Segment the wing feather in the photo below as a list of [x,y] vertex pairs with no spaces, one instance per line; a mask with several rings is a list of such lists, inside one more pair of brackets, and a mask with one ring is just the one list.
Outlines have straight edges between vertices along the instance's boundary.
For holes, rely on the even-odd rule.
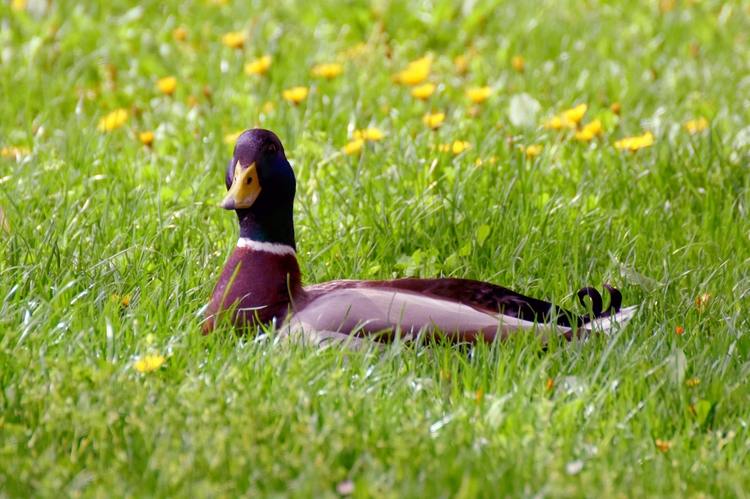
[[438,278],[428,279],[405,278],[386,281],[366,281],[346,280],[334,281],[306,287],[305,291],[314,296],[335,290],[346,289],[369,289],[407,291],[431,297],[454,301],[486,313],[496,314],[500,313],[506,316],[539,323],[553,322],[560,326],[569,327],[574,324],[579,325],[586,321],[587,316],[579,316],[555,306],[549,302],[526,296],[501,286],[485,282],[458,278]]

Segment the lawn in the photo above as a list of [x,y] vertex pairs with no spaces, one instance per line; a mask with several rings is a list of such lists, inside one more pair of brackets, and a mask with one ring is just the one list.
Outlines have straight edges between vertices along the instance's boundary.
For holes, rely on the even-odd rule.
[[[0,497],[664,497],[745,497],[750,491],[750,389],[750,220],[750,3],[711,0],[479,2],[338,0],[325,2],[199,0],[127,2],[4,0],[0,6],[0,207]],[[531,334],[477,347],[395,345],[354,351],[273,343],[268,335],[239,337],[227,327],[202,337],[202,315],[214,283],[237,239],[236,217],[219,208],[225,171],[237,133],[257,125],[278,133],[298,179],[295,217],[298,252],[305,283],[334,279],[451,276],[491,281],[581,312],[574,293],[583,286],[608,282],[623,290],[624,305],[640,305],[639,314],[623,332],[582,342],[551,341],[546,347]]]

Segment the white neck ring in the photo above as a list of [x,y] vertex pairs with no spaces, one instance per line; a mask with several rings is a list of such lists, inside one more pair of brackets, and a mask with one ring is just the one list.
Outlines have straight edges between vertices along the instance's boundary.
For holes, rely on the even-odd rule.
[[255,251],[261,251],[279,255],[287,255],[296,256],[296,251],[290,246],[284,244],[278,243],[263,242],[255,241],[249,238],[241,237],[237,243],[237,247],[240,248],[249,249]]

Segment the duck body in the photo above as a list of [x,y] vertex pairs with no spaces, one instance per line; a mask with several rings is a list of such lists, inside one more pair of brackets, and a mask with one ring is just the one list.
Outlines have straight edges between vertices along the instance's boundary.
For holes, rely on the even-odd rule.
[[296,256],[292,212],[296,183],[292,169],[286,159],[279,139],[270,131],[256,129],[244,132],[238,140],[226,177],[228,193],[221,206],[237,211],[240,228],[240,238],[218,280],[206,313],[204,334],[210,332],[223,320],[243,329],[261,324],[274,324],[286,334],[325,337],[371,336],[386,341],[398,334],[405,336],[425,332],[457,342],[493,341],[519,330],[535,330],[543,334],[561,334],[570,339],[574,334],[584,334],[600,323],[627,322],[636,308],[620,310],[621,294],[607,285],[612,300],[607,310],[603,310],[601,297],[592,287],[579,290],[579,299],[589,295],[592,303],[592,314],[578,316],[545,301],[526,296],[494,284],[466,279],[448,278],[423,279],[409,278],[380,281],[338,280],[304,287]]

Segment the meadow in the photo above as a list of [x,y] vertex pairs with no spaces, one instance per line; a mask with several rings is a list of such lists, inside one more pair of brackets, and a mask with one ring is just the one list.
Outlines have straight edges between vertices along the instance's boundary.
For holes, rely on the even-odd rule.
[[[81,1],[4,0],[0,6],[0,298],[0,497],[746,497],[750,490],[750,389],[750,321],[750,2],[709,0],[464,2],[446,0],[293,2],[289,0]],[[216,207],[225,192],[224,173],[238,132],[257,126],[276,131],[297,174],[296,231],[300,265],[307,284],[335,279],[451,276],[487,280],[583,313],[574,293],[583,286],[610,283],[623,290],[624,304],[641,306],[633,323],[615,335],[570,343],[520,335],[498,344],[370,347],[359,351],[277,344],[270,334],[239,336],[227,327],[203,337],[202,315],[218,274],[237,240],[236,217]]]

